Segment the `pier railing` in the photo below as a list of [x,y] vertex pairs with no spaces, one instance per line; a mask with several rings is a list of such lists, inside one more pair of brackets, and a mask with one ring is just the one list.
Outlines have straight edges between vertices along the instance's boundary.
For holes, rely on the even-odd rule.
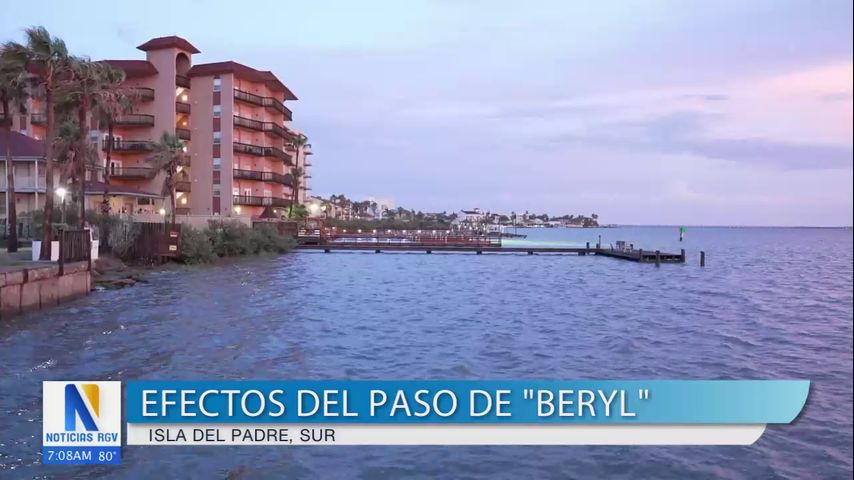
[[332,229],[320,229],[308,230],[304,229],[299,231],[298,238],[302,243],[309,243],[340,246],[353,245],[401,245],[413,247],[452,247],[501,247],[501,238],[453,233],[448,231],[401,231],[344,232]]

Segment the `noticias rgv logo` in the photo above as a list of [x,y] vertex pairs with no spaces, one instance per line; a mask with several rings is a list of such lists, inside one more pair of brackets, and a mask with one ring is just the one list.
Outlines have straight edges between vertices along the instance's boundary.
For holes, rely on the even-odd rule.
[[[74,383],[70,383],[65,386],[65,431],[77,431],[77,419],[79,417],[86,431],[99,431],[94,418],[100,416],[100,389],[98,385],[93,383],[83,383],[78,386]],[[79,391],[82,391],[88,402],[88,406],[84,401]]]
[[121,444],[121,383],[116,381],[45,381],[43,387],[43,463],[117,463]]

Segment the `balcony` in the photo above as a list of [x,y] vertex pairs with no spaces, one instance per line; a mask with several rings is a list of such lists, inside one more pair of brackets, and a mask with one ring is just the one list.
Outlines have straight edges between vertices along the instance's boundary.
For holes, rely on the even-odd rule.
[[191,140],[191,130],[186,128],[182,128],[176,127],[175,132],[178,138],[182,140]]
[[234,98],[237,100],[254,105],[273,109],[283,114],[288,121],[292,120],[292,111],[277,99],[272,97],[264,97],[241,90],[237,89],[234,89]]
[[282,198],[254,196],[236,195],[233,198],[233,204],[236,205],[259,206],[263,206],[286,207],[290,205],[290,201]]
[[236,179],[241,179],[259,181],[282,184],[290,187],[293,183],[291,175],[286,175],[274,172],[264,172],[241,169],[233,169],[233,177]]
[[154,127],[154,116],[147,114],[125,114],[127,115],[122,115],[116,118],[113,125],[125,127]]
[[179,113],[190,114],[191,112],[191,104],[186,102],[176,101],[175,105],[176,107],[176,112]]
[[271,133],[280,137],[287,140],[290,140],[290,136],[288,132],[284,127],[272,122],[265,122],[263,125],[263,131],[267,133]]
[[186,180],[180,180],[175,182],[175,187],[177,192],[183,192],[187,193],[191,192],[191,182]]
[[264,131],[264,122],[248,118],[235,115],[233,118],[233,122],[235,127],[240,127],[258,131]]
[[120,167],[114,164],[109,170],[109,176],[113,178],[134,179],[146,179],[154,177],[157,173],[156,169],[149,167]]
[[[128,140],[113,138],[112,152],[148,152],[153,151],[154,147],[153,143],[149,141]],[[108,145],[107,145],[106,141],[102,149],[106,150]]]
[[238,142],[233,142],[233,151],[239,153],[243,153],[256,156],[264,156],[264,148],[266,147],[242,143]]
[[176,74],[176,87],[190,88],[190,78],[184,75]]
[[140,101],[150,101],[154,100],[155,96],[155,90],[151,88],[143,87],[135,87],[130,89],[131,94]]

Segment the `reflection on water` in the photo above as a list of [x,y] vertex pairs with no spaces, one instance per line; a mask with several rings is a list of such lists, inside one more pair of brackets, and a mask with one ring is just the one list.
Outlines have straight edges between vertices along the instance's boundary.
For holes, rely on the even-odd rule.
[[[852,458],[852,230],[694,228],[680,245],[676,228],[620,228],[616,229],[528,229],[525,241],[582,244],[626,240],[648,249],[688,250],[688,264],[657,267],[598,257],[395,253],[297,253],[279,257],[247,258],[215,266],[152,275],[150,283],[123,290],[100,292],[58,308],[0,322],[0,478],[66,475],[154,478],[196,476],[205,478],[293,476],[322,478],[410,476],[428,478],[482,474],[500,477],[725,477],[850,477]],[[330,379],[675,378],[805,378],[814,381],[807,408],[794,425],[772,428],[752,447],[177,447],[125,447],[121,467],[40,467],[41,380],[96,379]],[[708,252],[707,268],[696,266],[700,248]]]

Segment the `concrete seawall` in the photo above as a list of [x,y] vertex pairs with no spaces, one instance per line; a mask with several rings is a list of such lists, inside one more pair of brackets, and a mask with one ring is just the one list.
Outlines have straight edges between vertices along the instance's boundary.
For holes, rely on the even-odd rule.
[[0,271],[0,319],[7,318],[20,313],[53,306],[67,300],[87,295],[91,291],[92,279],[91,272],[88,267],[88,261],[65,263],[62,276],[58,265],[41,265],[32,267],[11,269]]

